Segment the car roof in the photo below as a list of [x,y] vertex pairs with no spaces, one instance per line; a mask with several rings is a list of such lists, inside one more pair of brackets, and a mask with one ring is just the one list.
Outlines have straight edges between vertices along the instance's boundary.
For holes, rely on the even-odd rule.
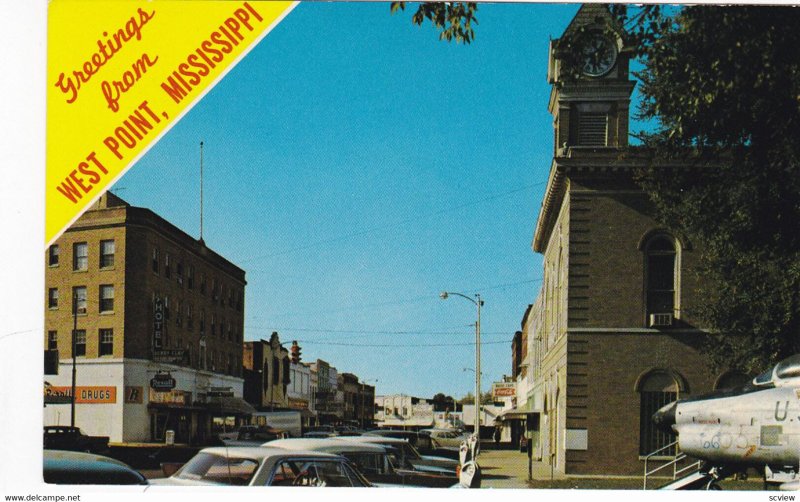
[[381,436],[363,435],[361,436],[354,436],[336,437],[331,439],[339,441],[348,441],[362,443],[391,444],[408,444],[407,439]]
[[117,485],[130,484],[147,484],[145,477],[124,463],[108,457],[80,452],[44,450],[43,457],[43,478],[46,483],[61,484],[113,484]]
[[226,447],[222,446],[220,447],[210,447],[202,449],[199,453],[207,453],[229,458],[238,458],[261,459],[290,456],[296,456],[300,454],[312,456],[333,457],[337,457],[337,455],[322,452],[306,450],[288,450],[284,448],[280,448],[261,446],[246,446]]
[[328,452],[332,453],[349,452],[364,452],[385,453],[385,449],[379,445],[362,442],[349,441],[350,436],[342,439],[336,438],[296,438],[276,440],[268,443],[270,447],[282,448],[292,450],[305,450],[319,452]]

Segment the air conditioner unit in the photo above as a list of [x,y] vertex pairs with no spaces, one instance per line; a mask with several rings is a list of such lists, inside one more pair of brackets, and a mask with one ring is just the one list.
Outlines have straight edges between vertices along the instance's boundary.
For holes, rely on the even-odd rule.
[[673,315],[670,313],[655,313],[649,315],[649,327],[667,327],[672,326],[673,322]]

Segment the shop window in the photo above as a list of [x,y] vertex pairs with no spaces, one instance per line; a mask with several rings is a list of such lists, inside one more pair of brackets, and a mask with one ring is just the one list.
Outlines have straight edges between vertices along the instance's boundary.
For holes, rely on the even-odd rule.
[[48,254],[48,264],[51,268],[59,265],[60,249],[58,245],[54,244],[49,247]]
[[[640,430],[639,455],[644,456],[664,447],[676,440],[673,436],[658,429],[652,421],[653,414],[664,406],[678,399],[679,395],[679,386],[674,377],[664,371],[655,371],[644,377],[639,386],[640,400]],[[660,452],[658,456],[672,456],[676,454],[675,447],[673,446]]]
[[113,329],[107,328],[109,329],[99,329],[99,356],[109,356],[113,355]]
[[58,309],[58,301],[59,297],[58,288],[49,288],[48,293],[48,309]]
[[658,235],[651,238],[645,246],[646,305],[649,325],[670,325],[672,317],[675,313],[678,272],[676,247],[673,240],[665,235]]
[[82,357],[86,355],[86,331],[83,329],[73,331],[74,341],[74,349],[76,357]]
[[88,270],[88,244],[85,242],[81,242],[73,244],[73,270],[78,271],[83,271]]
[[100,243],[100,268],[106,268],[114,266],[115,256],[115,240],[101,240]]
[[100,297],[99,306],[100,312],[114,312],[114,285],[100,285]]
[[50,350],[58,350],[58,338],[57,331],[53,330],[49,331],[48,330],[47,349]]

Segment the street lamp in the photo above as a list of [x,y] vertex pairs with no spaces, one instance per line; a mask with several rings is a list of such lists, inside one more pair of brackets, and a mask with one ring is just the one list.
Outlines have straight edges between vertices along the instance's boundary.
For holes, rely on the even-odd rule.
[[77,360],[76,353],[77,321],[79,312],[85,315],[86,311],[86,307],[85,305],[86,299],[84,296],[84,306],[81,308],[78,307],[79,297],[77,290],[73,289],[73,327],[71,339],[72,366],[71,379],[71,398],[70,402],[71,406],[71,427],[75,427],[76,395],[76,368]]
[[474,427],[476,440],[480,441],[480,410],[481,368],[480,345],[480,329],[481,307],[484,303],[479,294],[475,294],[475,299],[461,293],[443,291],[440,295],[441,299],[445,300],[451,295],[459,296],[468,300],[477,306],[477,320],[475,324],[476,330],[475,355],[476,353],[475,372],[475,410]]
[[[365,420],[364,414],[365,408],[365,384],[368,382],[378,383],[378,379],[369,379],[361,382],[361,425],[361,429],[364,430]],[[373,395],[373,401],[372,406],[374,411],[374,394]],[[373,421],[374,419],[374,412],[373,413]]]

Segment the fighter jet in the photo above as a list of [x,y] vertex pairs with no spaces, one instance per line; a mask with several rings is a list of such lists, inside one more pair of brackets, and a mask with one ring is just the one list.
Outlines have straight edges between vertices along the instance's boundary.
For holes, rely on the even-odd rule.
[[679,480],[664,487],[668,489],[684,489],[690,487],[717,488],[716,481],[748,467],[763,469],[765,482],[778,483],[781,490],[796,490],[800,489],[800,353],[780,362],[742,387],[678,400],[663,407],[654,414],[653,421],[663,431],[678,435],[678,444],[681,451],[705,463],[694,479]]

